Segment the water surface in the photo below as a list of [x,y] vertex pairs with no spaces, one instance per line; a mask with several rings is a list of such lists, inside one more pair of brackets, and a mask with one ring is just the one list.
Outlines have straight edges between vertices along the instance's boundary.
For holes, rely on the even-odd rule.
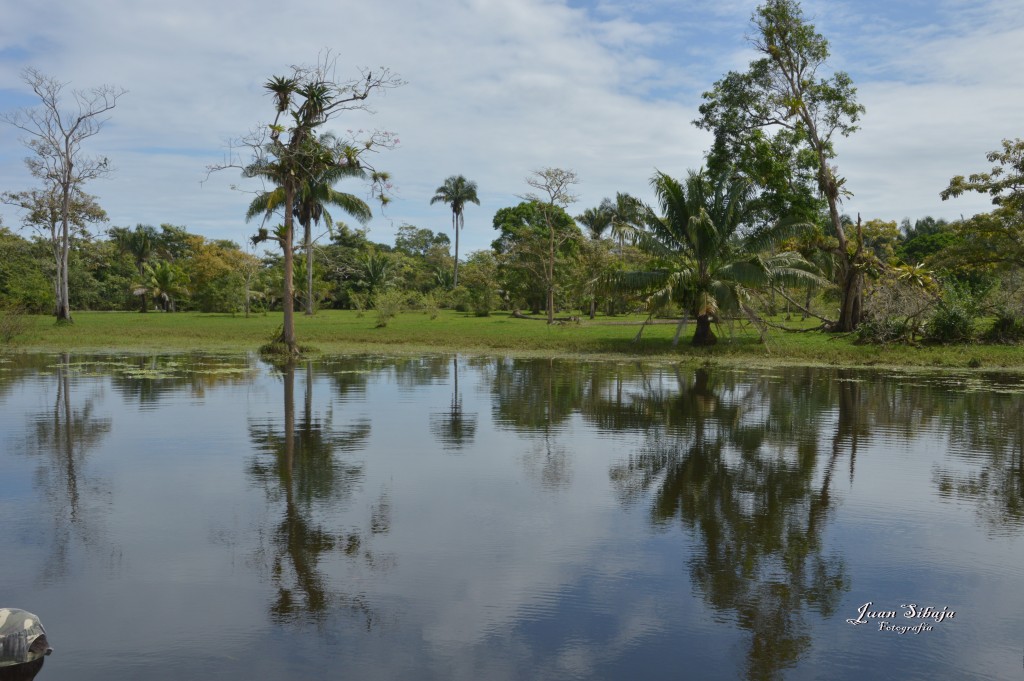
[[[913,374],[798,368],[751,371],[636,364],[439,356],[340,358],[277,368],[245,357],[27,355],[0,359],[0,606],[22,607],[41,616],[55,649],[37,678],[49,680],[223,678],[448,679],[863,679],[1021,678],[1024,636],[1024,382],[1018,376]],[[911,604],[948,615],[907,618]]]

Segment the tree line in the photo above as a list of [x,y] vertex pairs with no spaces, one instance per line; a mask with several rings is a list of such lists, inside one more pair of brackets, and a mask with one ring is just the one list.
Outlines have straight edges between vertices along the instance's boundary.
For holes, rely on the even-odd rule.
[[[43,104],[3,116],[4,120],[30,135],[29,169],[43,187],[3,194],[3,200],[18,207],[35,236],[29,240],[0,226],[0,304],[70,319],[70,308],[250,312],[253,307],[283,310],[284,322],[278,342],[291,354],[298,350],[293,314],[297,306],[312,315],[318,307],[351,308],[449,307],[485,315],[498,308],[555,322],[564,317],[643,313],[679,318],[677,341],[689,319],[695,322],[692,344],[716,343],[715,324],[730,315],[747,319],[764,333],[799,316],[827,332],[852,332],[869,342],[964,341],[978,337],[978,317],[990,319],[983,336],[996,342],[1024,340],[1024,299],[1020,287],[1024,252],[1024,140],[1006,140],[988,156],[992,171],[952,178],[941,199],[976,191],[992,196],[993,211],[952,222],[927,218],[900,223],[844,215],[841,204],[853,194],[839,171],[833,140],[855,133],[865,110],[847,73],[828,70],[829,42],[806,21],[796,0],[767,0],[752,15],[754,59],[745,71],[729,72],[705,93],[694,124],[714,135],[703,167],[678,178],[656,169],[651,178],[654,206],[622,192],[572,216],[578,177],[572,169],[542,168],[528,175],[520,203],[495,212],[491,248],[459,256],[459,238],[468,204],[479,204],[476,183],[459,174],[446,178],[429,201],[450,207],[455,251],[447,235],[403,224],[393,245],[370,242],[365,231],[333,218],[331,209],[364,224],[373,214],[369,203],[334,186],[348,178],[366,183],[371,201],[389,202],[390,174],[375,167],[375,154],[395,147],[394,135],[376,130],[356,139],[323,131],[327,122],[348,111],[365,109],[369,97],[404,83],[387,69],[364,71],[348,81],[334,80],[336,61],[330,56],[265,82],[274,118],[239,140],[250,159],[209,168],[211,172],[231,168],[265,184],[244,215],[260,222],[249,245],[209,240],[174,225],[116,227],[94,234],[107,217],[82,185],[109,172],[108,160],[83,157],[80,146],[101,129],[101,118],[124,92],[108,85],[74,96],[77,108],[69,114],[59,107],[63,85],[30,69],[24,76]],[[277,246],[257,256],[257,244]]]

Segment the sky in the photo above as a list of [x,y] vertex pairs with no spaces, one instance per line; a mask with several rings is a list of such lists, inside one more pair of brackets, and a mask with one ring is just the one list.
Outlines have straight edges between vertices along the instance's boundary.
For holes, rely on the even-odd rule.
[[[381,130],[396,134],[400,144],[373,156],[374,166],[392,173],[395,200],[385,208],[374,205],[368,238],[390,244],[402,223],[452,235],[449,208],[429,201],[446,177],[461,174],[477,183],[481,206],[467,206],[459,254],[489,247],[496,234],[491,224],[494,213],[532,190],[524,181],[533,171],[552,166],[577,172],[575,216],[622,191],[653,201],[649,180],[656,169],[678,177],[701,166],[711,137],[693,125],[703,93],[730,70],[745,70],[755,55],[748,40],[756,0],[485,0],[269,1],[37,0],[6,4],[0,30],[0,112],[37,104],[21,76],[29,66],[68,84],[64,93],[108,84],[127,89],[100,133],[85,144],[86,154],[108,157],[114,173],[86,185],[116,226],[175,224],[210,238],[245,242],[258,226],[243,219],[258,184],[231,168],[210,174],[208,168],[231,159],[232,142],[273,119],[272,103],[262,86],[271,76],[289,74],[291,65],[313,64],[326,49],[337,57],[338,80],[360,77],[361,69],[389,68],[406,83],[369,101],[372,112],[347,112],[326,126],[335,132]],[[868,219],[959,218],[988,210],[991,204],[980,194],[943,202],[938,195],[953,176],[991,169],[984,156],[1004,139],[1024,136],[1024,2],[1011,0],[803,0],[804,15],[831,44],[830,68],[850,73],[866,113],[857,132],[837,142],[836,166],[852,193],[842,211]],[[38,187],[25,166],[24,133],[0,123],[0,192]],[[348,178],[337,189],[368,198],[366,184]],[[4,226],[18,228],[21,219],[14,207],[0,206]]]

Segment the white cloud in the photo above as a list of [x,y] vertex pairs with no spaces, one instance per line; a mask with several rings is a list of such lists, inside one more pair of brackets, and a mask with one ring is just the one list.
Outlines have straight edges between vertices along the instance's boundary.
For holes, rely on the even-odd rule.
[[[115,225],[175,223],[215,238],[243,239],[252,230],[241,221],[249,196],[230,190],[241,178],[229,170],[200,185],[207,165],[220,161],[227,143],[271,116],[261,83],[295,63],[310,63],[326,46],[337,51],[340,77],[356,76],[360,67],[389,66],[408,83],[371,103],[376,115],[351,115],[337,121],[337,129],[376,127],[397,132],[402,146],[376,159],[396,178],[398,200],[371,222],[371,238],[388,242],[403,221],[438,230],[449,229],[448,212],[428,199],[447,176],[460,173],[478,182],[483,205],[468,208],[463,252],[486,247],[492,238],[491,215],[524,191],[523,177],[543,165],[574,168],[582,178],[574,214],[621,190],[649,197],[647,181],[655,167],[677,175],[700,165],[710,137],[692,126],[701,93],[730,68],[743,68],[751,55],[745,40],[754,1],[570,4],[554,0],[475,0],[426,4],[400,0],[377,3],[270,3],[221,4],[189,0],[163,6],[112,0],[73,4],[44,0],[7,9],[0,37],[0,109],[26,103],[18,72],[29,64],[81,88],[109,82],[130,90],[88,151],[111,156],[118,173],[86,188],[99,196]],[[1014,129],[1024,97],[1015,57],[1024,43],[1024,12],[1014,2],[961,3],[922,4],[912,17],[890,3],[808,2],[806,12],[833,43],[834,67],[852,72],[868,112],[860,132],[840,144],[839,166],[855,196],[846,209],[889,219],[956,215],[987,209],[983,196],[945,204],[937,196],[952,175],[985,168],[983,153],[1022,133]],[[0,129],[0,189],[22,189],[34,183],[23,168],[17,133]],[[3,208],[5,224],[17,225],[17,215]]]

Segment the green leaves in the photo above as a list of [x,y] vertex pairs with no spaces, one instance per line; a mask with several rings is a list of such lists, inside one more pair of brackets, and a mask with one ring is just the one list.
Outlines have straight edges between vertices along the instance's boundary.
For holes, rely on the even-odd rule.
[[992,195],[992,203],[997,206],[1009,205],[1015,211],[1024,211],[1024,139],[1017,138],[1013,140],[1005,139],[1001,142],[1002,150],[989,152],[986,156],[988,161],[996,164],[989,173],[975,173],[966,178],[961,175],[952,178],[947,188],[941,192],[941,199],[946,200],[970,191]]

